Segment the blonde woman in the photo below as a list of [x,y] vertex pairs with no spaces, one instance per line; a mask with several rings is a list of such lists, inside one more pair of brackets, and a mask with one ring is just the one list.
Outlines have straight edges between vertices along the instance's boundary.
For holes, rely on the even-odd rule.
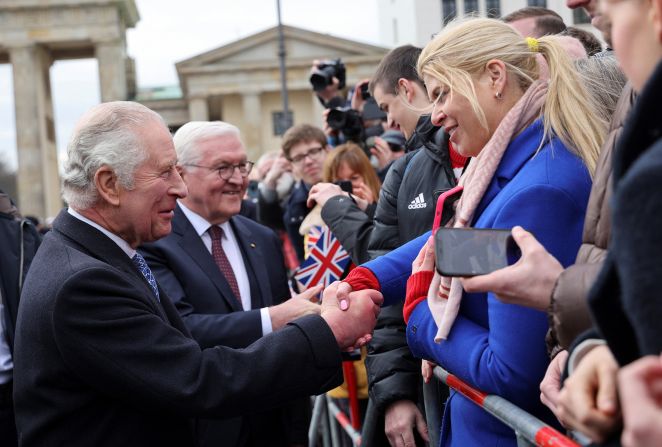
[[[471,19],[445,28],[423,51],[418,62],[418,70],[434,103],[432,122],[445,127],[455,148],[460,154],[474,158],[460,181],[465,190],[458,205],[453,225],[483,228],[512,228],[519,225],[533,232],[541,243],[565,266],[573,261],[580,243],[585,209],[591,183],[589,172],[593,170],[606,126],[593,112],[584,87],[566,53],[553,36],[526,40],[504,23],[489,19]],[[407,277],[409,281],[404,316],[408,320],[407,339],[414,355],[436,362],[471,385],[488,393],[500,395],[549,422],[554,418],[540,403],[538,386],[548,364],[544,339],[548,327],[544,312],[499,302],[492,293],[464,293],[458,279],[442,278],[435,280],[444,288],[430,287],[432,299],[426,299],[434,268],[432,244],[426,244],[429,234],[351,272],[346,281],[352,288],[381,288],[387,304],[403,297]],[[516,446],[516,440],[513,431],[459,394],[452,393],[445,407],[441,445]],[[539,80],[540,62],[547,65],[548,80]],[[350,287],[339,286],[342,294]]]

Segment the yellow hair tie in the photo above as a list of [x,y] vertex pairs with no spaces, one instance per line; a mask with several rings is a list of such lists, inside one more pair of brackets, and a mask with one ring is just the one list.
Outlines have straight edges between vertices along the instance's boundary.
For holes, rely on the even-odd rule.
[[526,37],[525,39],[529,48],[532,52],[539,52],[539,43],[537,39],[532,37]]

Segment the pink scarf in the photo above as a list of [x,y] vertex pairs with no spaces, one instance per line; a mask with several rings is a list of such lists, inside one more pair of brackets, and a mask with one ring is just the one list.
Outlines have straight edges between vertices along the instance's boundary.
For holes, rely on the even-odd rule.
[[[455,217],[446,226],[459,227],[464,227],[473,220],[475,210],[482,199],[502,159],[504,153],[510,142],[514,137],[539,116],[547,93],[547,82],[538,80],[531,85],[520,99],[506,115],[499,125],[495,132],[477,157],[473,159],[458,183],[464,187],[462,196],[457,204]],[[435,338],[436,343],[446,339],[458,313],[463,291],[459,278],[442,277],[436,271],[428,292],[428,305],[438,328]]]

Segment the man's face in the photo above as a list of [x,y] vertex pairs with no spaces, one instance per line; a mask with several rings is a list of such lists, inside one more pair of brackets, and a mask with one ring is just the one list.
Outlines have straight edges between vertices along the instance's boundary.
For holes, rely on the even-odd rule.
[[406,138],[409,139],[416,129],[416,125],[420,117],[421,113],[403,99],[403,94],[394,95],[393,93],[387,93],[380,83],[374,87],[373,95],[378,105],[382,111],[386,113],[387,117],[387,128],[394,129],[402,131]]
[[236,165],[247,162],[246,153],[242,143],[236,135],[228,134],[227,135],[210,137],[196,142],[196,147],[200,156],[196,163],[199,167],[190,166],[184,167],[183,176],[189,190],[189,195],[183,202],[187,207],[203,217],[212,224],[218,224],[226,222],[240,211],[242,199],[248,186],[248,178],[241,175],[238,169],[234,169],[231,176],[226,180],[222,179],[217,168],[224,166]]
[[302,179],[306,184],[313,185],[322,181],[322,170],[325,159],[328,153],[328,149],[326,145],[322,145],[317,141],[306,141],[295,144],[290,150],[289,159],[291,160],[292,170],[295,176]]
[[650,2],[638,0],[600,0],[601,11],[611,25],[611,31],[614,52],[621,68],[635,90],[640,91],[652,74],[657,64],[662,58],[662,50],[659,40],[659,30],[654,22],[654,17],[660,17],[655,14]]
[[171,221],[173,217],[177,199],[185,197],[187,193],[186,187],[176,168],[177,157],[174,147],[172,138],[167,128],[161,123],[154,120],[143,127],[138,133],[138,137],[145,147],[147,158],[136,170],[134,174],[134,186],[130,191],[119,186],[119,205],[116,209],[116,218],[119,227],[117,233],[134,248],[141,244],[159,239],[168,235],[171,230]]
[[610,47],[611,45],[610,24],[605,16],[601,12],[599,6],[599,0],[566,0],[567,7],[571,9],[583,8],[591,19],[591,24],[596,28],[602,32],[604,39]]

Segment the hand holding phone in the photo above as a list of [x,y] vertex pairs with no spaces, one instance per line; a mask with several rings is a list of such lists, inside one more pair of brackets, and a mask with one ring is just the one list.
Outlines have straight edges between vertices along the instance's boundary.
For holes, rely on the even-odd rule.
[[513,239],[510,230],[503,229],[450,228],[440,227],[435,235],[436,270],[442,275],[452,277],[467,277],[487,274],[515,263],[521,255],[519,248]]

